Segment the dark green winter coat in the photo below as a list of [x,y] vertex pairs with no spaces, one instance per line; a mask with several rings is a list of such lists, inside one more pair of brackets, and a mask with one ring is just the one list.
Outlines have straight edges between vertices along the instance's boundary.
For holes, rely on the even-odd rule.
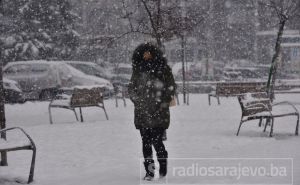
[[[169,104],[172,98],[175,94],[176,87],[174,79],[170,68],[167,64],[167,62],[162,53],[158,48],[150,44],[143,44],[138,46],[133,55],[133,71],[131,79],[128,88],[129,95],[131,99],[135,106],[134,113],[134,122],[137,129],[146,128],[162,128],[167,129],[170,124],[170,117]],[[153,57],[151,61],[144,61],[143,57],[144,51],[149,51]]]

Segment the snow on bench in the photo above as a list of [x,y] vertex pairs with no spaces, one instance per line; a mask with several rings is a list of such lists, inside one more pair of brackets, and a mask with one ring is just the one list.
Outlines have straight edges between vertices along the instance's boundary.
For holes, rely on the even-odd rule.
[[295,135],[298,135],[299,123],[299,113],[297,109],[292,103],[285,101],[284,102],[272,103],[267,93],[246,93],[248,94],[239,95],[238,98],[239,103],[242,111],[242,115],[238,130],[236,135],[239,135],[239,132],[242,125],[245,122],[257,119],[259,119],[259,127],[261,124],[263,119],[266,119],[267,121],[264,128],[264,133],[265,131],[269,121],[271,122],[271,126],[270,137],[272,137],[273,132],[274,120],[275,118],[280,117],[291,116],[295,116],[297,117],[297,121],[296,126]]

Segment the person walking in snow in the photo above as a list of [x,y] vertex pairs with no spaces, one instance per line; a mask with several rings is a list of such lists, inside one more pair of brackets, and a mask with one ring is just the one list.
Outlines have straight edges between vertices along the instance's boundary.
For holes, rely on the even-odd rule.
[[135,50],[132,57],[132,62],[133,70],[130,82],[128,88],[129,97],[134,104],[134,123],[137,130],[139,128],[142,140],[144,163],[146,174],[143,180],[152,180],[154,177],[154,164],[152,146],[154,147],[160,167],[159,172],[160,177],[166,176],[167,172],[167,162],[168,154],[163,143],[162,139],[164,131],[169,128],[170,122],[170,117],[169,104],[175,95],[175,89],[176,87],[173,75],[172,76],[171,68],[167,65],[167,61],[162,52],[158,47],[150,43],[146,43],[138,46]]

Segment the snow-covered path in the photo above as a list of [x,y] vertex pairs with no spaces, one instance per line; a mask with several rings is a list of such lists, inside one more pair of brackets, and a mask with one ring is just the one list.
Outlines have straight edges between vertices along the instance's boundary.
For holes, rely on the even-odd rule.
[[[72,112],[64,109],[57,109],[53,111],[54,119],[54,124],[50,126],[48,117],[47,102],[39,103],[28,102],[23,105],[6,105],[7,127],[21,126],[30,134],[36,143],[38,150],[34,185],[131,185],[140,184],[140,160],[142,156],[140,135],[133,125],[133,105],[127,100],[128,106],[116,108],[113,100],[107,100],[106,105],[110,120],[106,121],[103,111],[96,108],[84,108],[85,123],[76,122]],[[166,144],[170,158],[293,158],[294,174],[294,185],[300,184],[300,138],[293,135],[295,128],[295,118],[282,118],[275,120],[274,133],[274,138],[268,138],[268,132],[263,133],[261,128],[257,127],[257,122],[247,123],[242,127],[240,136],[235,136],[241,114],[240,108],[235,98],[221,99],[221,106],[217,105],[213,98],[212,106],[208,106],[207,95],[190,95],[190,106],[182,105],[171,108],[171,125],[168,131],[168,140]],[[9,167],[0,167],[0,184],[11,185],[14,179],[26,180],[28,173],[31,153],[26,151],[9,153]],[[277,100],[300,100],[298,94],[279,96]],[[237,182],[225,178],[224,183]],[[203,184],[205,180],[193,183]],[[270,182],[275,182],[270,176]],[[179,180],[178,184],[184,184]],[[296,106],[300,111],[300,106]]]

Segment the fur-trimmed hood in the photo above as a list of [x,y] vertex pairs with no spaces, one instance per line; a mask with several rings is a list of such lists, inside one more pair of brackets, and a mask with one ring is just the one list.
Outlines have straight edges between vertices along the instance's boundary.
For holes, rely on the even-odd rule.
[[[167,66],[167,61],[163,56],[163,52],[156,46],[150,43],[145,43],[138,46],[133,53],[132,60],[133,71],[136,72],[147,72],[163,70],[161,69]],[[148,51],[152,55],[152,59],[147,61],[146,62],[143,58],[144,53]]]

